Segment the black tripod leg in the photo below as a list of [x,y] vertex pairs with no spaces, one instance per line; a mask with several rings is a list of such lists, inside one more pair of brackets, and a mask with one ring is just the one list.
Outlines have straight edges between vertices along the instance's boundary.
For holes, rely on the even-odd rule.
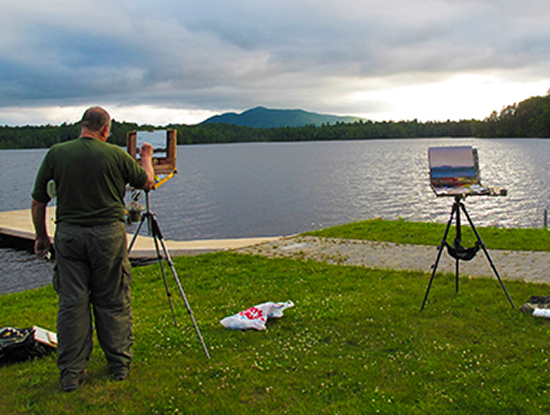
[[150,230],[155,244],[155,248],[158,262],[160,266],[163,279],[167,296],[169,301],[170,307],[172,314],[174,323],[177,327],[177,322],[171,298],[171,293],[168,286],[161,257],[156,235],[155,234],[155,229],[153,228],[151,223],[154,218],[153,214],[149,212],[148,199],[147,200],[147,211],[142,214],[140,221],[133,236],[128,248],[128,253],[130,253],[142,227],[143,223],[147,220],[149,229]]
[[458,293],[459,291],[459,259],[456,259],[455,262],[455,292]]
[[146,220],[146,214],[142,215],[139,223],[133,236],[128,248],[128,252],[129,254],[136,240],[144,221]]
[[[180,291],[180,293],[183,299],[197,334],[207,358],[210,358],[210,356],[201,334],[188,301],[187,299],[180,281],[178,277],[173,263],[168,250],[165,243],[158,223],[154,217],[152,221],[153,228],[153,232],[158,235],[158,238],[162,246],[165,257]],[[164,277],[164,271],[163,274]]]
[[432,272],[431,276],[425,295],[420,311],[423,311],[430,291],[433,280],[435,276],[440,259],[445,245],[446,240],[448,235],[455,211],[458,210],[457,203],[453,204],[451,215],[449,220],[441,243],[439,247],[437,256]]
[[160,237],[157,233],[158,225],[155,225],[156,221],[155,217],[151,214],[151,227],[153,239],[154,241],[157,258],[161,271],[162,276],[171,311],[173,318],[174,324],[177,328],[177,322],[173,305],[172,300],[172,295],[169,288],[167,281],[162,259],[159,248],[159,241],[158,243]]
[[462,209],[468,220],[471,227],[474,232],[478,242],[479,242],[488,260],[490,265],[507,297],[512,307],[515,308],[515,306],[505,287],[503,282],[484,244],[468,213],[463,205],[461,205]]
[[[457,201],[458,205],[456,209],[456,232],[454,244],[454,248],[457,249],[461,244],[461,229],[460,206],[464,207],[462,203]],[[460,261],[457,257],[455,260],[455,290],[457,294],[459,291],[459,267],[460,269],[459,262]]]

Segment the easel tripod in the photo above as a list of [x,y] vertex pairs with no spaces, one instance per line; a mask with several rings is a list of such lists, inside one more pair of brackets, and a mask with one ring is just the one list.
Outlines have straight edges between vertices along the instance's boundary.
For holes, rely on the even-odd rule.
[[[467,211],[462,200],[466,196],[458,195],[455,199],[452,209],[450,218],[447,224],[445,232],[441,243],[438,249],[438,253],[424,299],[422,304],[421,311],[424,309],[429,293],[444,247],[446,246],[450,255],[456,260],[455,268],[456,280],[456,291],[458,294],[459,274],[459,260],[469,260],[473,259],[480,248],[484,251],[485,255],[488,260],[490,265],[506,295],[512,307],[515,308],[512,300],[509,295],[499,274]],[[460,213],[461,209],[465,215],[477,239],[474,247],[470,248],[464,248],[461,244],[461,222]],[[451,247],[446,241],[453,219],[456,214],[456,233],[453,247]]]
[[144,212],[142,213],[141,218],[127,251],[130,252],[136,240],[142,226],[146,220],[155,245],[156,255],[161,271],[175,326],[177,326],[177,322],[171,298],[171,293],[167,281],[159,245],[161,246],[166,260],[170,268],[195,329],[207,358],[211,358],[200,332],[182,286],[178,277],[173,263],[166,245],[157,219],[154,213],[151,212],[150,205],[149,191],[145,191],[146,201],[146,207]]

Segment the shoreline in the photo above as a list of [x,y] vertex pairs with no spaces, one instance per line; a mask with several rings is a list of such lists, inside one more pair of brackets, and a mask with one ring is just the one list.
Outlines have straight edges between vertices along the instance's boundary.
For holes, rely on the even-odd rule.
[[[169,252],[172,256],[195,254],[225,250],[231,250],[273,241],[280,239],[282,237],[256,237],[252,238],[235,238],[178,241],[163,239]],[[0,212],[0,235],[34,241],[35,236],[32,221],[30,209],[25,209]],[[144,236],[145,230],[143,230],[137,237],[131,252],[129,258],[136,259],[156,258],[156,251],[153,237]],[[55,230],[55,206],[47,207],[47,225],[50,236],[53,237]],[[132,239],[134,234],[127,234],[128,244]]]
[[[228,240],[218,240],[225,250],[241,254],[259,255],[272,258],[283,257],[294,259],[311,260],[346,266],[358,266],[370,268],[399,270],[424,273],[428,278],[436,258],[438,246],[399,244],[395,243],[306,236],[297,235],[278,238],[251,245],[229,248],[225,245]],[[40,259],[27,248],[11,248],[4,245],[0,249],[0,295],[13,293],[42,287],[51,284],[53,262]],[[550,284],[550,252],[488,250],[490,255],[501,278],[506,281],[514,280],[529,283]],[[480,252],[472,261],[461,261],[459,277],[466,278],[496,278],[485,255]],[[455,261],[444,252],[438,266],[437,274],[455,272]],[[143,257],[132,260],[132,266],[149,265],[157,260]],[[187,249],[183,255],[200,254],[206,252],[199,249],[191,250]],[[184,251],[175,251],[177,256]]]
[[[38,258],[32,251],[35,237],[30,209],[0,212],[0,295],[13,293],[42,287],[51,283],[53,262]],[[167,249],[172,257],[187,255],[196,255],[211,252],[240,249],[277,240],[281,237],[259,237],[253,238],[218,239],[181,241],[164,240]],[[129,255],[132,266],[146,265],[157,260],[154,238],[139,234]],[[47,214],[48,219],[47,224],[49,234],[53,238],[55,231],[55,207],[47,207]],[[129,245],[134,234],[127,234],[127,240]],[[162,255],[162,246],[158,245]]]

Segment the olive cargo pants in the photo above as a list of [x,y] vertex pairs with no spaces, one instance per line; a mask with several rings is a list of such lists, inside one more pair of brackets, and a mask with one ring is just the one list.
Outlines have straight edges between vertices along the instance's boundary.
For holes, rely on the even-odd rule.
[[70,224],[58,223],[54,240],[56,255],[56,264],[53,279],[53,285],[59,296],[59,304],[57,325],[58,337],[58,366],[61,372],[61,380],[78,377],[85,369],[93,348],[93,338],[92,309],[100,346],[103,350],[112,373],[127,373],[132,359],[131,348],[133,343],[132,324],[132,314],[130,300],[131,267],[128,258],[125,225],[121,222],[88,227]]

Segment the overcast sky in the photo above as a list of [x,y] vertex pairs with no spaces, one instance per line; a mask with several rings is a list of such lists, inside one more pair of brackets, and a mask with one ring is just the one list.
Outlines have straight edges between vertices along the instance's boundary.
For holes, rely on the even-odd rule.
[[192,0],[18,0],[3,3],[0,18],[0,125],[36,125],[78,121],[84,109],[92,105],[103,105],[116,120],[165,125],[172,122],[194,124],[216,114],[230,111],[240,112],[256,106],[358,116],[373,120],[436,120],[483,119],[503,107],[536,95],[546,95],[550,87],[550,0]]

